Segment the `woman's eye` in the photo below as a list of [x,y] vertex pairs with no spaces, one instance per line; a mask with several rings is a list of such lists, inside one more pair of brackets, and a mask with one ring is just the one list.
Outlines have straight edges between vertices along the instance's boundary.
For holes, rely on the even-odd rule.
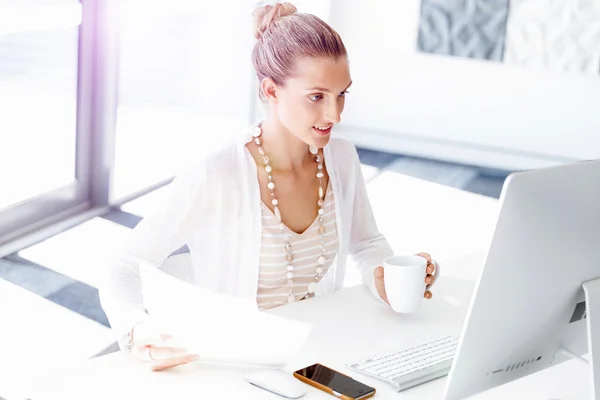
[[[315,102],[324,98],[325,97],[321,94],[316,94],[318,95],[311,95],[310,94],[309,99]],[[339,97],[345,97],[346,94],[350,92],[346,91],[343,91],[345,92],[340,92]]]

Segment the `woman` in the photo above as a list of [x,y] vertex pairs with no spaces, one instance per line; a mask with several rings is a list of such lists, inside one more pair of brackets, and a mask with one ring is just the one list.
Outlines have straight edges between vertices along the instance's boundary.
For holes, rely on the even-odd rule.
[[[259,7],[254,13],[256,25],[253,64],[260,83],[259,91],[267,117],[240,140],[211,154],[171,182],[170,199],[156,212],[142,220],[132,233],[132,237],[111,267],[107,283],[101,291],[102,304],[114,330],[122,336],[121,347],[152,361],[152,370],[161,370],[194,361],[199,357],[173,347],[169,336],[151,325],[145,314],[141,297],[139,270],[136,260],[141,259],[160,265],[170,253],[187,243],[193,260],[192,282],[214,291],[255,301],[260,309],[267,309],[331,292],[342,287],[347,254],[354,258],[366,285],[377,299],[386,302],[382,261],[393,253],[385,239],[378,231],[368,199],[356,150],[349,141],[331,136],[332,129],[339,121],[351,81],[346,50],[340,36],[322,20],[312,15],[298,13],[293,5],[286,3]],[[428,260],[426,283],[431,283],[434,268],[427,253],[419,253]],[[427,290],[424,297],[432,298]]]

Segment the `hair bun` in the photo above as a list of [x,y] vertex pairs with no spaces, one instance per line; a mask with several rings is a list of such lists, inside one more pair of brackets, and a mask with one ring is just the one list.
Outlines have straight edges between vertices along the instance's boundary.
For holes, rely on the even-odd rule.
[[283,3],[277,3],[273,5],[267,5],[256,8],[253,13],[253,16],[255,24],[255,28],[254,35],[257,40],[261,38],[272,22],[277,19],[296,13],[297,9],[293,4],[286,2]]

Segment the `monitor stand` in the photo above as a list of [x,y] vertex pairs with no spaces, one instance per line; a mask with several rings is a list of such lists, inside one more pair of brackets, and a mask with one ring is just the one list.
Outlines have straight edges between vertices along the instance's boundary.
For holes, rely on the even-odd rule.
[[600,278],[582,283],[582,286],[585,293],[587,327],[589,360],[591,376],[591,387],[592,399],[596,400],[600,400]]

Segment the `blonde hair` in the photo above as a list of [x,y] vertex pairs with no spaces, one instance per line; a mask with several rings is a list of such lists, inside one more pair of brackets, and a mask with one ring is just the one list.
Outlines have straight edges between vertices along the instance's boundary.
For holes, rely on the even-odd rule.
[[[277,85],[283,85],[287,78],[291,77],[296,60],[301,57],[329,57],[335,60],[347,55],[346,49],[339,34],[325,22],[312,14],[298,13],[296,7],[288,2],[257,7],[253,13],[255,30],[254,35],[257,40],[252,53],[252,60],[259,82],[266,78],[271,78]],[[262,98],[262,92],[259,88],[259,93]]]

